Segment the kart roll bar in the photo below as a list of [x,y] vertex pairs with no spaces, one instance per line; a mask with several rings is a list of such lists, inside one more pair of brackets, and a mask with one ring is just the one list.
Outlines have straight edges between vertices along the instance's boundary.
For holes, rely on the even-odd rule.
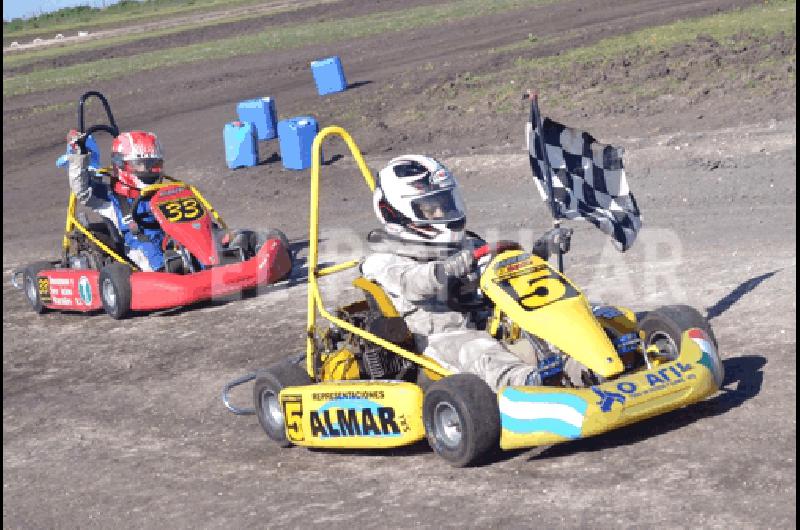
[[441,376],[446,376],[451,374],[435,362],[381,338],[332,315],[325,308],[317,278],[359,266],[360,260],[354,260],[322,268],[318,268],[319,224],[319,184],[321,164],[321,145],[328,136],[339,136],[344,140],[351,152],[371,193],[375,188],[375,181],[358,147],[350,135],[343,128],[336,126],[328,126],[318,133],[312,145],[311,187],[310,200],[309,233],[308,284],[306,371],[313,381],[316,377],[314,366],[315,344],[315,329],[317,312],[324,318],[337,326],[381,347],[413,362]]
[[91,97],[96,97],[102,104],[107,115],[110,126],[118,132],[112,136],[115,136],[119,134],[119,130],[108,102],[104,95],[102,93],[95,91],[89,91],[80,96],[78,110],[78,130],[82,133],[86,133],[85,126],[84,112],[85,102]]

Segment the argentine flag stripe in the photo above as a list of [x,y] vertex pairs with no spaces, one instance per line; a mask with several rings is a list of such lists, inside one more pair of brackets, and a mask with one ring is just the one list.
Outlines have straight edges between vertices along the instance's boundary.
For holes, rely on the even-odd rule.
[[582,415],[584,414],[588,405],[584,399],[575,395],[566,393],[537,393],[520,391],[510,386],[502,391],[501,396],[509,401],[531,403],[553,403],[566,405],[576,410]]
[[503,428],[513,432],[526,434],[536,432],[550,432],[568,438],[579,438],[581,433],[581,428],[575,426],[555,419],[521,420],[501,414],[501,420]]
[[507,388],[501,392],[498,402],[501,415],[502,428],[513,432],[525,434],[539,432],[548,432],[569,438],[576,438],[580,436],[585,414],[588,404],[583,398],[567,393],[533,393],[521,391],[513,388]]
[[579,429],[581,428],[584,418],[583,414],[571,407],[566,405],[555,403],[532,403],[514,402],[501,397],[499,402],[500,410],[508,416],[520,420],[533,420],[545,418],[554,418],[573,425]]

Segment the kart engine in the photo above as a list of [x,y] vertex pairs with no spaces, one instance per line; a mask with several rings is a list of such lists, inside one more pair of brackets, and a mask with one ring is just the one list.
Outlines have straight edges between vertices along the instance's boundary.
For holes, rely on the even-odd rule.
[[[362,341],[362,348],[361,355],[363,371],[372,379],[398,378],[414,365],[410,361],[396,354],[370,342]],[[413,338],[404,320],[400,317],[386,317],[378,315],[368,319],[366,323],[367,331],[394,344],[398,344],[406,349],[413,349]]]
[[[379,379],[402,379],[411,374],[414,367],[414,363],[354,334],[346,332],[336,326],[332,326],[321,335],[319,343],[321,353],[328,356],[343,350],[350,351],[358,363],[360,378]],[[410,351],[414,351],[413,337],[402,318],[398,317],[385,317],[372,311],[367,306],[365,301],[341,309],[337,313],[338,317],[383,339],[398,345]]]

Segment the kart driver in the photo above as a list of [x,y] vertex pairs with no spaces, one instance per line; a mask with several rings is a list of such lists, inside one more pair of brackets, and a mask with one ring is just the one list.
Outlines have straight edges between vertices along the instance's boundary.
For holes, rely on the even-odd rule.
[[136,211],[140,223],[134,220],[133,205],[142,188],[161,182],[163,169],[163,158],[161,146],[155,134],[141,131],[122,132],[112,142],[112,177],[110,186],[96,179],[89,168],[91,154],[80,154],[77,142],[80,137],[78,131],[72,130],[67,137],[70,152],[68,156],[69,166],[68,172],[70,188],[80,202],[112,223],[124,240],[125,254],[143,271],[153,271],[161,269],[164,264],[164,256],[161,250],[164,234],[152,215],[148,201],[141,201]]
[[[450,309],[441,293],[451,278],[465,278],[474,268],[475,260],[465,238],[466,219],[464,206],[456,180],[447,168],[432,158],[415,154],[392,159],[380,172],[373,199],[375,213],[383,225],[383,231],[373,231],[368,238],[372,253],[362,262],[361,271],[364,277],[381,285],[407,324],[415,339],[418,350],[452,371],[473,373],[484,379],[495,392],[505,385],[541,385],[543,375],[536,366],[524,362],[485,331],[476,329],[468,315]],[[546,259],[549,253],[544,238],[535,243],[534,251]]]

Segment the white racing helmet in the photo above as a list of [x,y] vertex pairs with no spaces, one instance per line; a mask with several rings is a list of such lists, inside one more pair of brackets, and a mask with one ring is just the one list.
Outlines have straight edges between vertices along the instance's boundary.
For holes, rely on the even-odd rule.
[[383,224],[387,233],[406,241],[453,245],[461,243],[464,239],[466,220],[465,208],[455,178],[445,166],[433,158],[420,155],[406,155],[392,159],[379,173],[379,180],[373,196],[373,202],[376,215]]

